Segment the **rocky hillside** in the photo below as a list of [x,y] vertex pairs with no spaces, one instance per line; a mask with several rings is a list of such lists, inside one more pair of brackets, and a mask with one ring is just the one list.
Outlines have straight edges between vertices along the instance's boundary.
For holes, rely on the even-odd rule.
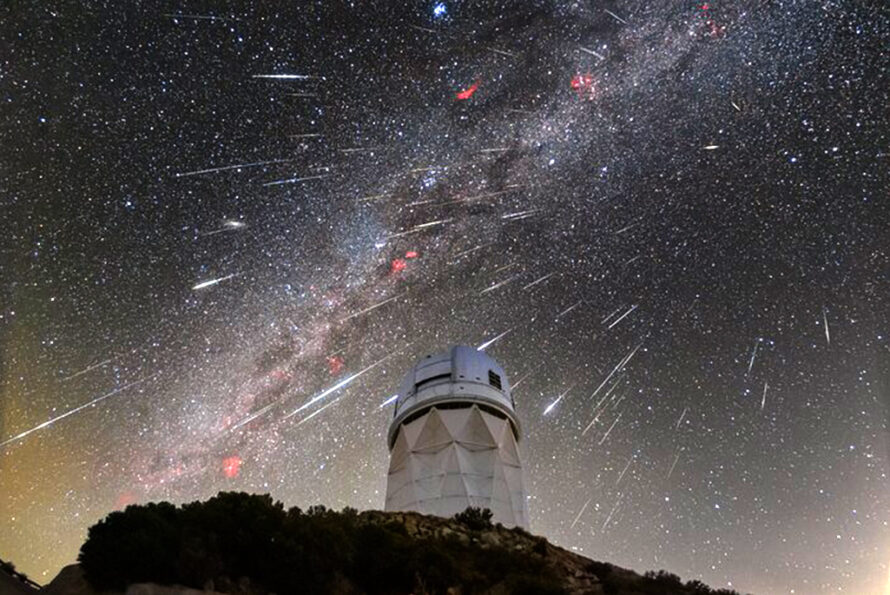
[[731,592],[713,590],[698,581],[683,584],[677,576],[663,571],[642,575],[605,563],[594,561],[555,546],[543,538],[490,523],[490,512],[472,509],[448,519],[407,512],[336,512],[320,507],[287,510],[267,496],[223,492],[211,500],[177,507],[165,503],[128,507],[126,511],[113,513],[89,530],[89,538],[80,551],[80,566],[70,566],[39,592],[54,595],[97,595],[101,592],[134,595],[181,595],[203,593],[229,593],[235,595],[266,595],[270,593],[405,594],[535,594],[696,595]]
[[0,560],[0,595],[26,595],[35,593],[39,586],[25,575],[17,571],[12,563]]

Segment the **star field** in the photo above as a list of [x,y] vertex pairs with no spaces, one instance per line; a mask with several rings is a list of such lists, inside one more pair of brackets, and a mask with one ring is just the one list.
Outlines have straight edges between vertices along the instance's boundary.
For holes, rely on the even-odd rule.
[[446,2],[248,3],[230,10],[210,3],[9,5],[2,9],[0,174],[3,226],[0,255],[0,556],[42,583],[73,561],[91,523],[132,502],[203,500],[221,490],[268,492],[289,506],[383,508],[390,398],[415,359],[459,342],[487,350],[510,374],[519,417],[532,531],[584,555],[641,571],[662,568],[712,585],[759,593],[878,593],[890,583],[890,341],[890,247],[888,91],[890,16],[881,2]]

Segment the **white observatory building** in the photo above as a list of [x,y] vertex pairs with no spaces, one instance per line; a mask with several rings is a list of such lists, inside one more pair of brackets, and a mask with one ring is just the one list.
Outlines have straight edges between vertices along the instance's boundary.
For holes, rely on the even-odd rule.
[[494,521],[509,527],[516,526],[528,529],[528,513],[518,446],[520,431],[508,380],[502,367],[484,352],[465,346],[454,346],[446,352],[425,356],[407,373],[400,387],[388,436],[391,458],[387,481],[385,511],[414,511],[448,518],[470,507],[486,508],[492,511]]

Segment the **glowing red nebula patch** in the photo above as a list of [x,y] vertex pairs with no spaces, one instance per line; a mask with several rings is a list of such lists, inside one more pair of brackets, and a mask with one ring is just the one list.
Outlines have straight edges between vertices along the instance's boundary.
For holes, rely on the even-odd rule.
[[470,87],[464,90],[459,92],[456,96],[456,100],[467,100],[475,93],[479,86],[479,81],[473,83]]
[[337,375],[343,369],[344,365],[344,359],[340,357],[335,355],[327,358],[329,369],[331,375]]
[[413,259],[418,257],[419,255],[417,251],[407,251],[405,255],[406,260],[407,259]]
[[718,38],[725,34],[726,27],[722,25],[718,25],[713,19],[707,19],[706,23],[709,29],[709,32],[712,38]]
[[223,472],[227,478],[234,478],[238,476],[242,462],[242,459],[237,454],[223,459]]
[[125,491],[118,496],[115,503],[115,510],[123,510],[128,506],[136,503],[136,498],[134,493],[129,491]]
[[594,86],[594,81],[593,76],[589,73],[585,74],[578,74],[573,77],[571,81],[571,88],[577,92],[579,96],[583,98],[592,99],[595,91]]
[[407,267],[407,262],[403,259],[397,258],[392,261],[391,266],[391,273],[396,274],[402,271]]
[[286,380],[290,379],[290,375],[287,371],[279,369],[275,369],[270,372],[269,377],[275,380]]

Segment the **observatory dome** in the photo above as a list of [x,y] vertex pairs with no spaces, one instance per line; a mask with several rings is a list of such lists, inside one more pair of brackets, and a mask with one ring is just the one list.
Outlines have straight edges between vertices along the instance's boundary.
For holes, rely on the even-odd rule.
[[491,509],[494,520],[505,525],[527,527],[527,510],[519,451],[520,427],[506,372],[495,360],[483,352],[467,346],[455,346],[447,351],[425,356],[407,373],[400,387],[388,436],[391,460],[387,483],[386,510],[410,510],[447,517],[462,511],[469,506]]

